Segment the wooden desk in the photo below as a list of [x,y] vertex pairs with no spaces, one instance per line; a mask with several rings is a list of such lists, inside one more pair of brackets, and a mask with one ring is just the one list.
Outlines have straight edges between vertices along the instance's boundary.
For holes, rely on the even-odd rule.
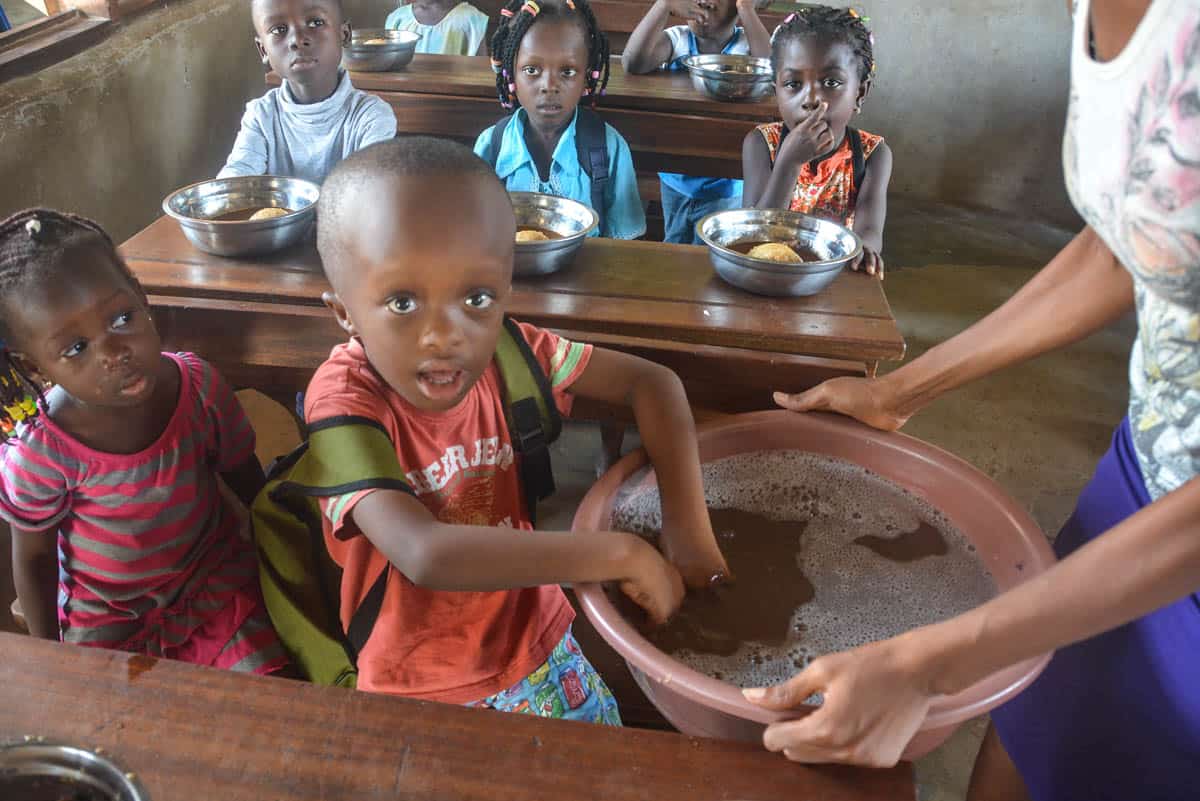
[[[626,75],[618,58],[613,57],[610,81],[598,108],[603,118],[620,132],[629,145],[638,170],[678,172],[717,177],[742,178],[742,139],[755,125],[779,118],[773,96],[764,102],[744,104],[715,101],[694,89],[687,73],[678,72],[633,76]],[[473,144],[477,135],[507,113],[499,104],[489,58],[417,54],[409,66],[398,72],[351,72],[353,86],[381,97],[395,109],[400,133],[445,136]],[[268,85],[279,86],[280,78],[273,72],[267,76]]]
[[[516,281],[509,311],[518,319],[651,358],[678,371],[695,405],[727,413],[771,407],[771,389],[800,390],[831,376],[872,373],[880,360],[903,358],[905,345],[878,281],[858,273],[843,273],[825,292],[810,298],[776,299],[754,296],[727,285],[714,275],[705,248],[591,238],[583,245],[574,264],[554,276]],[[311,241],[258,261],[217,258],[193,249],[175,223],[164,216],[125,243],[121,251],[150,296],[156,321],[169,347],[194,350],[215,363],[235,385],[256,387],[278,396],[304,388],[312,371],[345,336],[319,298],[328,288]]]
[[508,801],[549,798],[660,801],[710,799],[750,799],[762,801],[909,801],[915,797],[909,764],[886,771],[798,766],[752,745],[688,738],[680,735],[540,719],[231,673],[174,662],[0,633],[0,739],[11,741],[31,734],[102,750],[139,778],[154,801],[287,799],[291,801]]

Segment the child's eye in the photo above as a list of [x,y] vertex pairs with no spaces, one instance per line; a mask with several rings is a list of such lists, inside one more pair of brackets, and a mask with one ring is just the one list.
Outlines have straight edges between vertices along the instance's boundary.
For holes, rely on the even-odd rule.
[[115,317],[112,323],[112,328],[122,328],[128,325],[133,321],[134,313],[133,311],[127,311]]
[[526,75],[531,76],[537,75],[539,71],[537,67],[533,66],[527,66],[522,68],[522,72]]
[[86,341],[81,340],[74,343],[62,351],[61,355],[65,358],[70,359],[78,356],[83,353],[87,346]]
[[833,89],[840,88],[844,83],[838,79],[828,78],[823,81],[823,86],[826,88]]
[[417,304],[413,298],[407,296],[393,297],[387,301],[387,306],[388,310],[397,315],[406,315],[414,312],[417,308]]
[[308,25],[311,27],[319,27],[325,25],[325,20],[319,18],[315,18],[308,21]]
[[578,74],[578,70],[574,68],[567,68],[562,71],[563,76],[568,78],[573,77]]
[[799,85],[797,81],[786,81],[783,85],[786,89],[793,90],[797,89]]
[[481,292],[473,293],[466,298],[466,304],[474,309],[481,310],[489,308],[494,302],[494,296],[489,292]]
[[276,36],[280,36],[285,35],[286,31],[286,26],[282,25],[278,25],[269,29],[268,33]]

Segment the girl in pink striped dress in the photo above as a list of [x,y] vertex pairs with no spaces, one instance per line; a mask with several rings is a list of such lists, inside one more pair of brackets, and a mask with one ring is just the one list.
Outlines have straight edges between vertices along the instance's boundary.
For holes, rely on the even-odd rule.
[[288,663],[261,603],[253,545],[240,534],[240,519],[219,491],[218,474],[248,504],[264,481],[254,450],[254,432],[231,390],[212,367],[192,354],[164,354],[144,294],[106,234],[92,221],[47,210],[30,210],[0,222],[0,388],[8,437],[0,447],[0,515],[12,525],[15,586],[32,634],[71,643],[124,650],[236,670],[268,674]]

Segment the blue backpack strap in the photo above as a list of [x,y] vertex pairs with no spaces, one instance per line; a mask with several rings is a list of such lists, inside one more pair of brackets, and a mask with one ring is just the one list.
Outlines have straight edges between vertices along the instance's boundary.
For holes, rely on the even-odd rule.
[[493,127],[490,139],[485,152],[484,158],[488,163],[494,169],[497,163],[500,149],[504,133],[512,119],[512,115],[507,115],[499,120]]
[[578,110],[576,126],[576,142],[577,155],[580,163],[591,182],[591,206],[599,217],[599,227],[603,231],[604,223],[604,197],[609,178],[608,156],[605,123],[594,110],[580,106]]

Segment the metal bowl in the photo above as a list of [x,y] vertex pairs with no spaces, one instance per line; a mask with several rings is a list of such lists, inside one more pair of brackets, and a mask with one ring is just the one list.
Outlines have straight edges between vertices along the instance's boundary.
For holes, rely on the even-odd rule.
[[769,59],[744,55],[724,54],[693,55],[684,58],[682,63],[689,71],[695,88],[718,100],[740,102],[758,101],[772,93],[774,84],[774,73]]
[[149,797],[134,774],[127,773],[107,758],[96,752],[77,747],[31,740],[0,747],[0,798],[16,801],[54,801],[64,798],[92,801],[149,801]]
[[[697,223],[696,232],[709,250],[711,261],[718,275],[729,283],[753,293],[772,296],[804,296],[816,294],[832,282],[845,266],[858,257],[862,249],[861,240],[850,230],[836,223],[796,212],[771,209],[735,209],[710,214]],[[753,242],[794,242],[817,255],[821,260],[790,264],[751,257],[730,247]]]
[[558,234],[560,238],[534,242],[516,242],[515,247],[514,276],[533,276],[553,273],[568,265],[584,241],[599,224],[599,217],[590,207],[568,198],[528,192],[509,192],[518,228],[542,228]]
[[[422,37],[420,33],[379,28],[366,28],[352,30],[351,42],[343,47],[342,63],[348,71],[377,72],[398,70],[411,62],[415,53],[417,44]],[[374,40],[385,40],[381,43],[368,43]]]
[[[176,220],[191,243],[198,249],[215,255],[228,256],[264,254],[282,249],[297,242],[309,231],[314,219],[320,190],[316,184],[300,179],[278,176],[239,176],[199,182],[175,191],[163,200],[163,211]],[[290,209],[291,213],[266,220],[218,220],[213,218],[243,209],[260,209],[266,207]]]

